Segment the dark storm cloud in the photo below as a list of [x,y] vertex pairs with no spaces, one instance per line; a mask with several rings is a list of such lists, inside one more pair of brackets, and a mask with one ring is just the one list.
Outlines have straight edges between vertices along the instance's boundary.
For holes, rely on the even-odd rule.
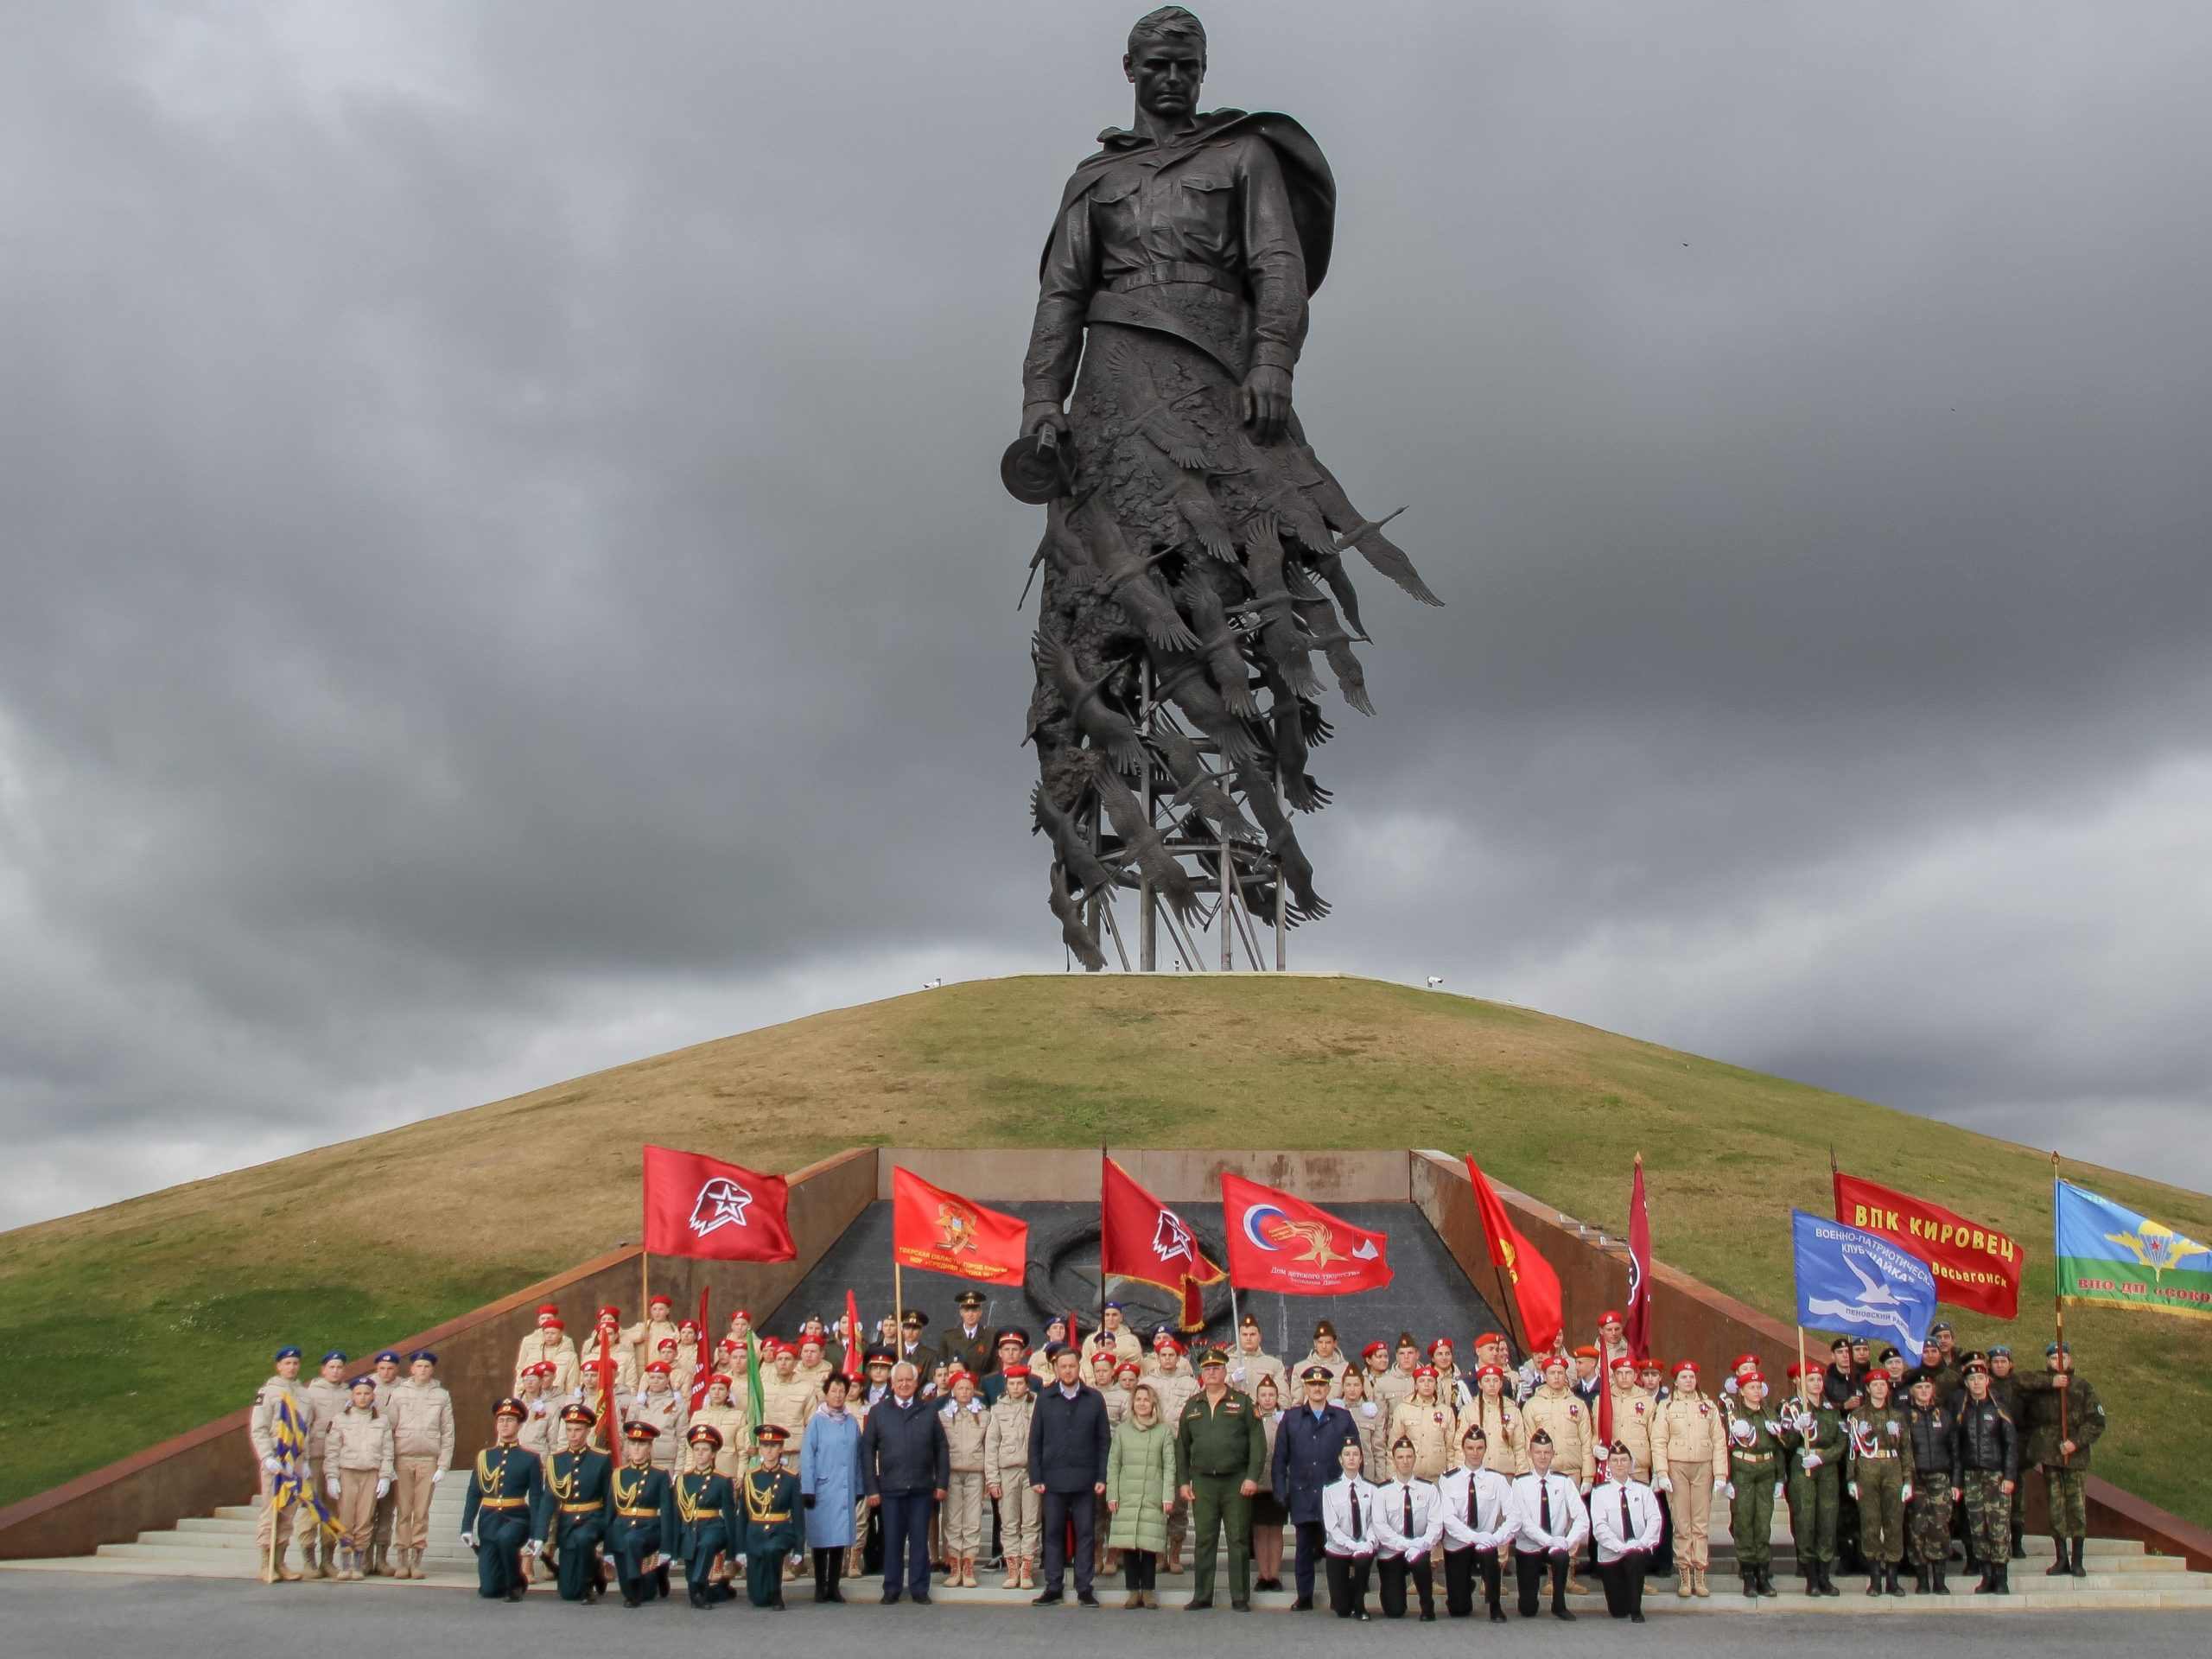
[[[1128,105],[1115,59],[1136,8],[1133,7],[51,7],[22,16],[0,77],[0,436],[7,596],[0,622],[0,1120],[22,1153],[0,1202],[17,1220],[936,975],[1060,965],[1025,816],[1026,621],[1014,608],[1037,521],[996,489],[1041,236],[1065,170]],[[1376,720],[1345,715],[1315,767],[1340,794],[1311,839],[1337,917],[1298,938],[1295,957],[1501,995],[2034,1139],[2165,1169],[2142,1126],[2202,1123],[2212,1048],[2187,990],[2206,975],[2212,478],[2201,458],[2212,401],[2212,124],[2196,81],[2212,21],[2177,8],[1211,6],[1214,100],[1297,112],[1328,148],[1344,199],[1338,253],[1298,388],[1319,445],[1370,512],[1410,502],[1406,539],[1450,608],[1422,612],[1369,579]]]

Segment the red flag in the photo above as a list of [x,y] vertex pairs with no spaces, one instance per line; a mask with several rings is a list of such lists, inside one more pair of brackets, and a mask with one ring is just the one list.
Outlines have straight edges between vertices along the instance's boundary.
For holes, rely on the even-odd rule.
[[700,1334],[696,1344],[694,1376],[690,1391],[690,1409],[696,1413],[704,1402],[712,1371],[709,1345],[706,1333],[709,1328],[709,1290],[702,1288],[697,1321]]
[[1388,1287],[1393,1277],[1385,1255],[1386,1236],[1351,1225],[1289,1194],[1225,1172],[1221,1175],[1224,1223],[1232,1282],[1239,1287],[1268,1289],[1293,1294],[1326,1295],[1353,1294]]
[[2020,1247],[2008,1236],[1973,1223],[1948,1210],[1896,1191],[1837,1171],[1833,1174],[1836,1219],[1847,1224],[1881,1235],[1927,1263],[1935,1276],[1937,1300],[2006,1319],[2016,1319],[2024,1256]]
[[937,1187],[903,1168],[893,1166],[894,1258],[902,1265],[981,1281],[1022,1282],[1026,1268],[1027,1224]]
[[1641,1154],[1636,1156],[1628,1231],[1630,1253],[1628,1302],[1624,1313],[1624,1340],[1631,1355],[1639,1360],[1652,1354],[1650,1324],[1652,1258],[1650,1235]]
[[782,1177],[759,1173],[705,1156],[649,1145],[644,1148],[645,1248],[651,1254],[728,1261],[780,1262],[796,1259],[796,1251],[787,1221],[787,1185]]
[[862,1342],[855,1294],[849,1287],[846,1297],[846,1328],[841,1370],[849,1382],[857,1381],[862,1373]]
[[1471,1154],[1465,1159],[1493,1264],[1505,1270],[1520,1314],[1523,1338],[1531,1352],[1542,1353],[1553,1350],[1563,1332],[1562,1299],[1559,1281],[1554,1270],[1511,1224],[1502,1204]]
[[1191,1229],[1176,1212],[1154,1198],[1110,1158],[1103,1158],[1102,1172],[1101,1224],[1101,1269],[1103,1275],[1131,1279],[1179,1293],[1182,1300],[1180,1326],[1186,1333],[1204,1326],[1203,1287],[1221,1281],[1224,1272],[1203,1254]]

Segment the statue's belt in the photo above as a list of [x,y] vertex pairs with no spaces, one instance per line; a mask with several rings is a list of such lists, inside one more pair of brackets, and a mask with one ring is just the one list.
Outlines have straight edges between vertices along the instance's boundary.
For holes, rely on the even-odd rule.
[[1173,283],[1199,283],[1232,293],[1242,293],[1241,284],[1230,273],[1205,264],[1190,262],[1160,261],[1108,279],[1103,285],[1107,291],[1118,294],[1141,288]]

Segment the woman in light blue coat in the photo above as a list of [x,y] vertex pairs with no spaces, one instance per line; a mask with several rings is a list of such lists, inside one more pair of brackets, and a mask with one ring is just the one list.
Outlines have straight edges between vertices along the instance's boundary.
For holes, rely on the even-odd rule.
[[808,1543],[812,1552],[817,1603],[844,1601],[839,1587],[848,1550],[857,1544],[856,1512],[861,1496],[861,1419],[846,1409],[848,1379],[833,1373],[823,1383],[825,1400],[804,1427],[799,1461],[799,1484]]

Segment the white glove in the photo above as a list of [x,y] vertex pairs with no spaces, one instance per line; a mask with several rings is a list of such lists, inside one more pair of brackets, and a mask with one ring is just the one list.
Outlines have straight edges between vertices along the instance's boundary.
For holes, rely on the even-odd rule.
[[463,1529],[460,1535],[461,1541],[470,1548],[474,1549],[477,1546],[477,1539],[472,1530]]
[[1732,1482],[1725,1480],[1716,1480],[1713,1491],[1716,1497],[1725,1496],[1732,1500],[1735,1495],[1735,1489]]
[[283,1465],[276,1457],[271,1455],[262,1459],[262,1466],[268,1472],[273,1474],[281,1472]]
[[1910,1484],[1906,1484],[1902,1487],[1901,1498],[1903,1502],[1909,1503],[1912,1500],[1914,1487]]
[[1592,1483],[1586,1480],[1578,1483],[1578,1491],[1580,1495],[1586,1498],[1592,1489]]
[[1850,1497],[1855,1501],[1859,1497],[1859,1490],[1858,1483],[1854,1480],[1847,1483],[1847,1491]]
[[326,1478],[326,1490],[329,1497],[335,1499],[341,1496],[341,1482],[335,1476]]
[[1803,1453],[1802,1461],[1803,1469],[1808,1472],[1824,1466],[1824,1459],[1816,1452],[1808,1452]]
[[390,1477],[380,1477],[376,1485],[376,1498],[380,1501],[388,1495],[392,1482]]
[[1655,1491],[1664,1493],[1670,1492],[1673,1489],[1671,1477],[1665,1475],[1659,1475],[1652,1483]]
[[442,1482],[448,1471],[444,1467],[435,1468],[430,1478],[434,1486]]
[[543,1550],[543,1541],[538,1540],[531,1540],[525,1545],[526,1552],[534,1557],[542,1556]]

